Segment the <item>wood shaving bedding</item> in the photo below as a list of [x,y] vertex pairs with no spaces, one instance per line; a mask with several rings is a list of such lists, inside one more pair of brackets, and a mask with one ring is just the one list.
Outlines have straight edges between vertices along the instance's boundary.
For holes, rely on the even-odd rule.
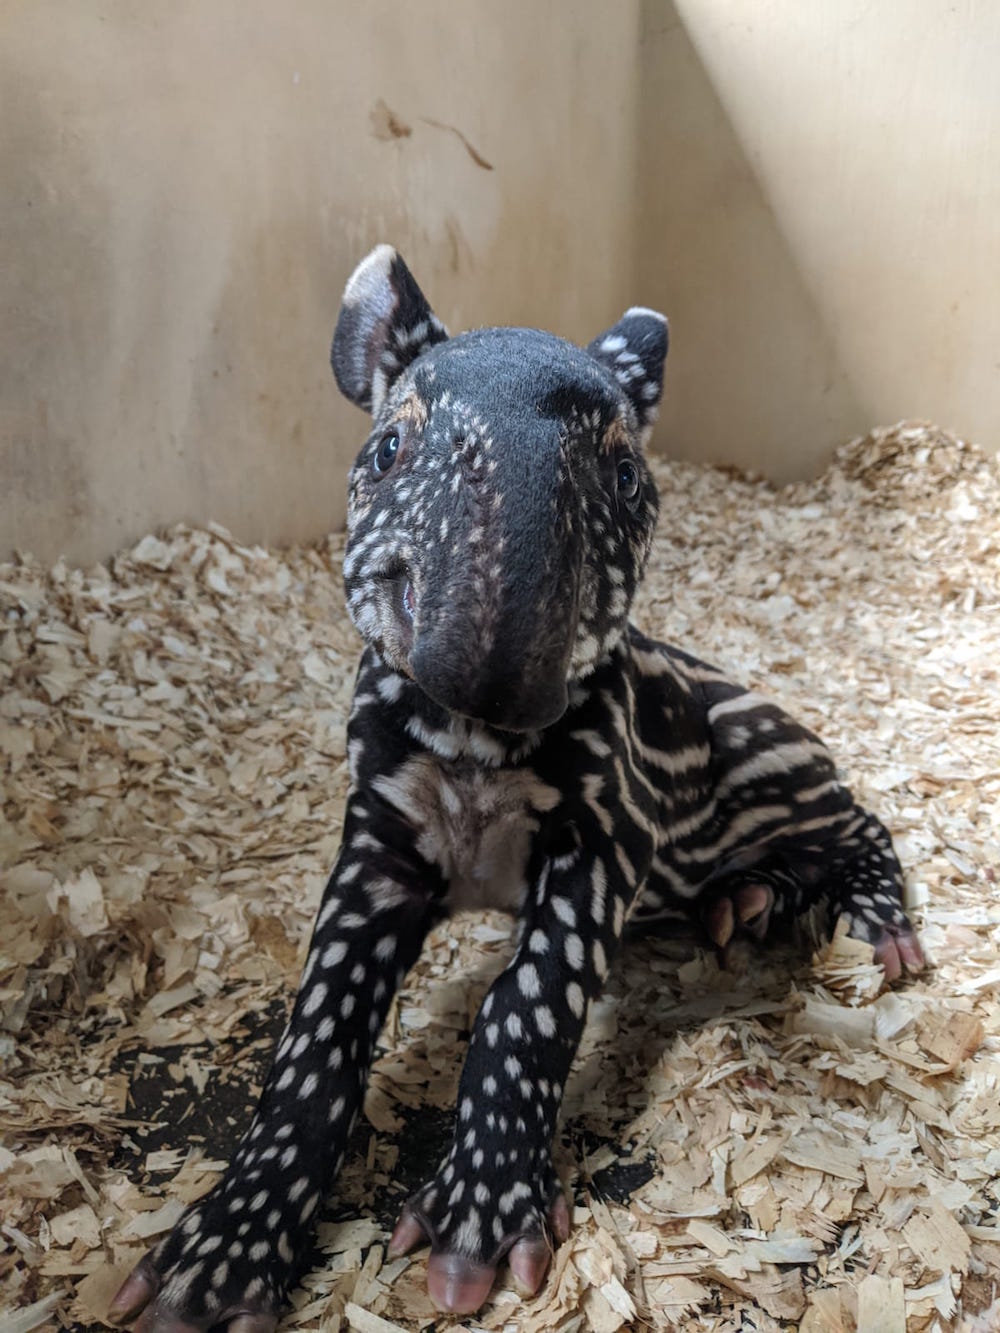
[[[489,982],[510,955],[510,923],[500,916],[464,916],[437,930],[390,1014],[354,1154],[318,1233],[317,1263],[294,1294],[288,1329],[674,1330],[894,1333],[1000,1328],[1000,466],[936,427],[905,423],[846,444],[822,477],[781,490],[727,471],[661,461],[662,522],[635,618],[644,629],[706,658],[779,701],[823,735],[858,796],[893,830],[932,973],[886,994],[868,948],[844,937],[778,947],[724,970],[692,937],[630,943],[592,1014],[567,1095],[556,1160],[575,1200],[574,1229],[538,1298],[525,1304],[503,1283],[480,1315],[458,1322],[437,1316],[425,1296],[423,1257],[384,1262],[388,1219],[444,1144],[468,1028]],[[0,1313],[5,1330],[98,1327],[117,1281],[185,1206],[214,1182],[248,1117],[338,843],[346,782],[344,727],[359,644],[345,616],[339,573],[343,539],[281,553],[242,545],[215,527],[174,528],[87,572],[22,559],[0,567]]]

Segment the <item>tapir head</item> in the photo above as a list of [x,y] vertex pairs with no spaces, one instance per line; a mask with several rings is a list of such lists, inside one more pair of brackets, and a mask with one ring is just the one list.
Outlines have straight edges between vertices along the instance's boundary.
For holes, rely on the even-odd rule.
[[414,679],[429,697],[448,710],[514,732],[550,726],[566,710],[569,682],[586,676],[620,640],[647,556],[657,513],[657,493],[641,452],[660,400],[668,330],[662,315],[634,308],[585,349],[531,328],[489,328],[448,337],[397,251],[381,245],[361,263],[347,284],[332,347],[333,372],[344,395],[373,414],[373,428],[351,471],[344,571],[349,611],[359,631],[394,669]]

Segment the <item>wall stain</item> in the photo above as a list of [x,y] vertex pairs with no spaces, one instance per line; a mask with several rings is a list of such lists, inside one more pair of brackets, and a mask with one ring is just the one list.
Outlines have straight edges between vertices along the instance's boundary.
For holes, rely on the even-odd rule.
[[466,149],[473,162],[482,169],[489,171],[494,171],[493,165],[482,156],[470,142],[463,132],[455,126],[426,117],[421,117],[422,122],[431,127],[449,132],[458,137]]
[[[383,98],[379,97],[374,104],[369,114],[374,136],[381,141],[387,142],[411,136],[413,132],[413,127],[388,105]],[[430,127],[453,134],[460,140],[473,162],[480,168],[487,171],[493,171],[495,167],[475,147],[463,132],[455,126],[427,117],[420,117],[421,121]]]
[[390,108],[382,98],[378,98],[370,112],[370,119],[375,137],[382,141],[390,141],[401,138],[409,137],[412,133],[412,127]]

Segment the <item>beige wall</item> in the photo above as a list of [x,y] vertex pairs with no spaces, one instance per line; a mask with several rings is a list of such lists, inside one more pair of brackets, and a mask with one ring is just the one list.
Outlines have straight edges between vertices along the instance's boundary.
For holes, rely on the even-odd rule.
[[[570,25],[564,5],[526,0],[471,5],[431,0],[416,5],[303,0],[287,6],[260,0],[171,0],[170,5],[7,0],[0,23],[0,233],[6,255],[0,269],[0,559],[13,546],[87,562],[166,521],[215,518],[245,538],[278,543],[317,536],[342,521],[344,469],[363,438],[364,418],[339,397],[329,370],[328,349],[344,280],[367,249],[386,238],[399,246],[446,323],[539,322],[568,335],[595,335],[635,299],[630,286],[638,3],[575,2]],[[394,138],[375,108],[380,99],[413,131]]]
[[997,449],[1000,432],[1000,6],[985,0],[677,0],[643,3],[640,186],[636,226],[647,300],[671,311],[673,332],[670,392],[659,437],[673,453],[752,467],[781,480],[816,470],[836,443],[853,433],[906,416],[930,418]]
[[[447,323],[536,322],[583,341],[636,301],[666,308],[673,324],[667,405],[657,441],[673,453],[755,466],[780,479],[814,470],[845,435],[903,415],[926,415],[995,447],[1000,439],[1000,161],[1000,6],[950,0],[675,0],[453,0],[267,3],[263,0],[182,0],[156,7],[113,1],[6,0],[0,19],[0,559],[12,546],[87,562],[166,521],[218,519],[244,538],[278,543],[314,537],[342,521],[343,471],[363,433],[363,419],[337,397],[326,359],[342,284],[357,258],[380,239],[398,244]],[[385,106],[412,132],[394,138]]]

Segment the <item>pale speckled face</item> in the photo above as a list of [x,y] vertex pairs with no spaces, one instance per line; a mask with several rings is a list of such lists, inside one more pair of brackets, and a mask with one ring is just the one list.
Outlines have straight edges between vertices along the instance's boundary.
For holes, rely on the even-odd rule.
[[484,329],[447,339],[396,253],[382,249],[367,259],[349,283],[333,349],[334,367],[344,392],[374,410],[373,430],[351,470],[345,574],[349,611],[360,632],[395,669],[415,679],[432,699],[451,711],[514,731],[539,729],[556,721],[566,708],[568,683],[586,675],[620,638],[647,555],[657,511],[656,492],[640,450],[658,401],[666,336],[665,322],[652,312],[634,311],[586,350],[535,329]]

